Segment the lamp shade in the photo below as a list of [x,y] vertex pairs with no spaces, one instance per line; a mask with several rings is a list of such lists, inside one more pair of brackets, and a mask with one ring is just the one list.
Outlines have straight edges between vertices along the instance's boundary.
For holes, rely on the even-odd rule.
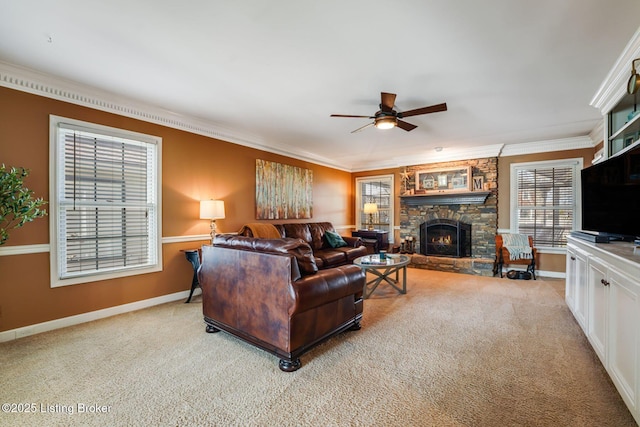
[[377,205],[376,203],[365,203],[364,205],[363,212],[366,214],[371,214],[376,213],[378,212]]
[[221,219],[225,218],[225,214],[224,203],[222,200],[204,200],[200,202],[200,219]]

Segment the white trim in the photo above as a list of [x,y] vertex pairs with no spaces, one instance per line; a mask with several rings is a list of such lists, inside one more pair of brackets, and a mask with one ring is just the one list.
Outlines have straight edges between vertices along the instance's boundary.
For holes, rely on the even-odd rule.
[[[562,279],[566,278],[566,272],[551,271],[539,270],[535,269],[536,277],[538,277],[562,278]],[[513,265],[512,267],[507,268],[507,264],[505,262],[503,270],[504,278],[506,278],[506,272],[510,270],[523,271],[527,271],[525,267],[517,266]]]
[[20,245],[14,246],[0,247],[0,256],[5,256],[20,255],[42,253],[48,253],[50,250],[50,244],[35,244],[33,245]]
[[631,73],[631,64],[632,60],[640,56],[640,27],[625,47],[592,99],[590,105],[600,110],[605,116],[626,93],[627,83]]
[[176,236],[162,237],[162,243],[164,244],[179,243],[197,241],[204,241],[202,240],[210,241],[211,237],[209,234],[203,234],[201,235],[196,235]]
[[[0,256],[23,255],[29,254],[44,253],[50,252],[50,244],[35,244],[33,245],[20,245],[0,247]],[[207,242],[210,238],[210,234],[204,234],[200,235],[194,235],[176,236],[162,237],[161,244],[170,244],[177,243],[201,241],[206,240]],[[354,226],[346,225],[347,226],[335,227],[336,228],[354,228]],[[227,234],[236,234],[234,233],[224,233]]]
[[334,225],[334,229],[337,230],[347,230],[356,229],[356,226],[354,225]]
[[[397,167],[407,165],[416,165],[437,163],[450,161],[469,160],[484,158],[498,157],[503,149],[504,144],[493,144],[476,147],[452,148],[445,148],[440,151],[430,150],[426,153],[417,153],[411,156],[393,157],[387,164],[381,165],[368,165],[362,168],[363,171],[374,169],[379,169],[391,167]],[[376,166],[375,168],[370,166]]]
[[[50,253],[50,288],[73,285],[162,271],[163,267],[162,234],[162,137],[112,127],[54,115],[50,115],[49,152],[49,210],[50,214],[49,231]],[[75,275],[71,274],[62,277],[61,268],[63,264],[60,259],[59,247],[60,229],[64,224],[60,224],[59,203],[64,191],[64,154],[60,145],[59,136],[60,126],[67,126],[84,128],[92,132],[108,135],[115,135],[138,141],[153,148],[152,183],[150,193],[154,196],[156,212],[154,220],[155,226],[149,237],[149,247],[154,249],[149,265],[131,268],[122,268]]]
[[[580,172],[583,168],[583,158],[573,158],[543,161],[516,163],[510,164],[510,224],[512,230],[518,230],[517,224],[518,210],[517,201],[518,197],[517,184],[517,178],[516,174],[518,169],[543,168],[548,168],[558,166],[573,166],[574,182],[573,229],[577,229],[582,222],[581,217],[581,176]],[[545,249],[540,248],[541,253],[557,253],[554,248],[548,247]]]
[[513,144],[506,144],[502,150],[500,157],[548,152],[592,148],[597,144],[590,136],[582,136],[580,137],[576,137],[523,143]]
[[[191,291],[182,291],[179,292],[148,299],[112,307],[90,312],[62,318],[18,328],[11,330],[0,332],[0,342],[5,342],[32,335],[53,330],[84,323],[108,317],[142,309],[182,299],[186,299]],[[197,288],[196,292],[200,291]]]
[[355,208],[356,222],[355,229],[364,229],[364,224],[359,224],[360,216],[360,212],[363,205],[362,200],[361,187],[360,183],[365,182],[388,180],[391,180],[390,189],[389,218],[389,225],[390,227],[388,237],[388,242],[393,243],[394,236],[393,229],[395,218],[395,174],[382,174],[382,175],[359,177],[355,179],[356,189],[356,201]]

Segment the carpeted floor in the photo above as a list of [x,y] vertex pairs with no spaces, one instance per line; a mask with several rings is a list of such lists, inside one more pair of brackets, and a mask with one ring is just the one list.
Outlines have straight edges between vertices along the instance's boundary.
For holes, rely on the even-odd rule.
[[301,369],[293,373],[280,372],[276,358],[223,333],[207,335],[202,320],[200,296],[190,304],[177,302],[0,344],[0,402],[28,405],[30,413],[0,412],[0,426],[417,426],[634,426],[634,421],[565,304],[562,280],[520,281],[408,269],[408,294],[402,295],[382,286],[365,303],[362,330],[343,333],[303,356]]

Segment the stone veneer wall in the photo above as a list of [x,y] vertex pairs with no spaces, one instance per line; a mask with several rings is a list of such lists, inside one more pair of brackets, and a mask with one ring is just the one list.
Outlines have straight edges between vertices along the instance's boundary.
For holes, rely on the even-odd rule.
[[[488,276],[492,275],[492,269],[495,256],[495,236],[497,232],[497,167],[498,157],[480,159],[423,165],[408,166],[405,171],[409,173],[409,179],[402,184],[401,192],[408,188],[414,188],[415,171],[429,169],[464,166],[471,166],[473,177],[483,176],[485,185],[485,190],[490,192],[484,204],[469,204],[431,205],[425,197],[425,203],[417,206],[412,206],[406,203],[404,198],[400,197],[400,238],[411,236],[417,240],[416,253],[412,258],[412,267],[432,269]],[[420,224],[428,220],[444,218],[460,221],[471,224],[472,246],[471,258],[451,258],[420,255],[419,241],[420,237]]]

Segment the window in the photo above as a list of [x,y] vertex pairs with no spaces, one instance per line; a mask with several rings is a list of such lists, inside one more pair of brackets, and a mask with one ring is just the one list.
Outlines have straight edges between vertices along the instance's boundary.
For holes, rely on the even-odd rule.
[[566,247],[568,234],[580,223],[580,210],[577,205],[580,198],[579,178],[583,163],[582,158],[553,161],[511,164],[511,229],[513,233],[518,233],[532,236],[536,247],[549,249]]
[[[356,214],[357,222],[356,226],[359,230],[368,228],[370,219],[374,228],[380,230],[388,231],[389,242],[393,242],[393,225],[394,221],[393,216],[394,200],[393,195],[394,175],[375,176],[377,177],[356,178]],[[364,207],[365,203],[375,203],[377,207],[377,212],[370,215],[364,212]]]
[[50,193],[51,233],[51,269],[52,287],[144,273],[161,270],[160,187],[160,138],[58,117],[51,116],[51,186]]

